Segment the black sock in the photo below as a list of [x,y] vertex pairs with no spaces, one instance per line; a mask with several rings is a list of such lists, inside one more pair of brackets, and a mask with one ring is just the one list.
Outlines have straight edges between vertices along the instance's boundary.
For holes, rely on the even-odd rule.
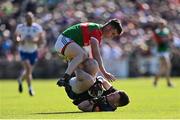
[[70,75],[66,73],[65,73],[63,77],[66,82],[68,82],[70,80],[71,76],[72,75]]

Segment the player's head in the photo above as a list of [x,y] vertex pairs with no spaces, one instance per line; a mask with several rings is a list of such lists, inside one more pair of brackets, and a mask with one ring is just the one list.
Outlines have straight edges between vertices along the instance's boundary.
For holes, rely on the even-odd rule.
[[113,104],[114,104],[115,107],[121,107],[127,105],[130,101],[128,95],[123,91],[117,91],[113,93],[112,92],[111,97],[114,99],[111,99]]
[[25,16],[25,19],[28,26],[31,26],[33,22],[34,16],[32,12],[27,12]]
[[164,19],[159,19],[157,22],[159,28],[163,28],[167,25],[167,21]]
[[122,26],[120,20],[116,19],[112,19],[110,20],[104,24],[102,29],[103,37],[109,39],[111,39],[115,37],[120,35],[121,33],[122,35]]
[[95,59],[87,58],[83,63],[83,70],[88,73],[94,77],[95,77],[95,76],[97,73],[99,69],[99,67],[97,61]]

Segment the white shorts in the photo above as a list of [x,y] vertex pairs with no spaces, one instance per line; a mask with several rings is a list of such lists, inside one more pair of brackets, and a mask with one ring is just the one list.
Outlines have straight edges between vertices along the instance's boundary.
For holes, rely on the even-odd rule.
[[80,91],[78,87],[79,87],[78,84],[78,80],[77,82],[76,77],[74,77],[70,79],[69,82],[69,83],[71,87],[73,92],[77,94],[82,93],[82,91]]
[[170,57],[170,52],[159,52],[158,55],[160,57],[164,57],[165,59],[169,59]]
[[61,34],[58,36],[58,38],[55,44],[55,50],[63,55],[64,55],[64,51],[66,47],[69,43],[73,42],[71,39],[66,37]]

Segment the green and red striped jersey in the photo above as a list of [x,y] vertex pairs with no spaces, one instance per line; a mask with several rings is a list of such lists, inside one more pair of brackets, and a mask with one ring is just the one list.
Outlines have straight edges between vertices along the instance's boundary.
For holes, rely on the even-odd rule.
[[170,46],[169,45],[169,41],[163,39],[166,38],[167,38],[170,33],[170,30],[168,28],[164,27],[163,29],[159,29],[159,28],[155,30],[154,34],[155,42],[156,42],[158,46],[158,50],[159,52],[168,51]]
[[82,23],[74,25],[66,29],[62,34],[63,35],[71,39],[77,43],[77,44],[81,46],[81,47],[90,45],[90,38],[92,37],[96,38],[99,42],[99,44],[101,43],[102,35],[102,30],[101,32],[102,25],[100,24],[88,22],[86,23]]

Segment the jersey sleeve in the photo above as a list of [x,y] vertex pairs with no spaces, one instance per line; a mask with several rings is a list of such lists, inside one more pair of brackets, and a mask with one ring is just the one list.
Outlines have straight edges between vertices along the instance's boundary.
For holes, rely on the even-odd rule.
[[37,29],[38,33],[44,32],[43,31],[43,29],[41,25],[37,24],[36,25]]
[[24,24],[18,24],[15,31],[18,35],[19,34],[23,25]]

